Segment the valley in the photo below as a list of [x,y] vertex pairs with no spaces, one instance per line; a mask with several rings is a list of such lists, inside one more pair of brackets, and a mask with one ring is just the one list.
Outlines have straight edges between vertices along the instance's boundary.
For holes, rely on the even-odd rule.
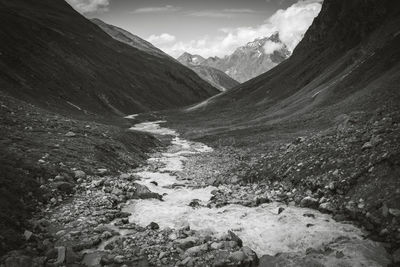
[[[247,3],[255,8],[219,8],[195,12],[199,6],[190,3],[160,6],[139,6],[140,2],[116,1],[44,0],[39,3],[16,0],[0,3],[0,200],[0,267],[125,267],[170,266],[271,267],[398,266],[400,261],[400,3],[390,0],[310,1]],[[222,25],[260,19],[259,5],[276,11],[259,26],[230,28]],[[176,36],[168,33],[165,29],[180,31]],[[184,39],[196,35],[197,41]],[[140,37],[151,28],[147,38]]]

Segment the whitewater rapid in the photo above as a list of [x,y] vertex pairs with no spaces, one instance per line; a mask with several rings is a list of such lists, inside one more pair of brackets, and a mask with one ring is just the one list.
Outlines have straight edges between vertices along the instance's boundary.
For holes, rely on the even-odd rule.
[[[201,230],[217,235],[223,235],[229,230],[235,232],[243,241],[245,245],[250,247],[259,255],[274,255],[278,253],[303,253],[310,248],[319,249],[328,244],[347,256],[339,259],[328,256],[323,261],[329,266],[336,266],[341,263],[345,266],[382,266],[371,258],[371,254],[377,254],[381,249],[379,244],[365,239],[364,234],[360,229],[351,224],[340,223],[333,220],[331,216],[314,210],[290,206],[280,203],[270,203],[261,205],[257,207],[247,207],[239,205],[229,205],[219,208],[198,207],[194,208],[188,205],[194,199],[199,200],[205,206],[212,196],[211,192],[218,188],[211,186],[199,188],[193,186],[192,182],[184,177],[179,177],[179,173],[185,168],[185,162],[191,155],[211,152],[213,149],[201,143],[188,141],[180,137],[176,131],[160,126],[164,121],[137,123],[131,130],[147,132],[156,135],[170,135],[173,139],[166,152],[157,154],[148,160],[147,168],[139,170],[135,174],[142,178],[139,183],[145,185],[152,191],[163,195],[163,201],[155,199],[141,200],[131,200],[123,210],[131,213],[130,222],[145,226],[152,222],[156,222],[161,228],[179,228],[186,225],[195,230]],[[285,211],[278,215],[279,207],[284,207]],[[304,216],[304,214],[311,214],[314,216]]]

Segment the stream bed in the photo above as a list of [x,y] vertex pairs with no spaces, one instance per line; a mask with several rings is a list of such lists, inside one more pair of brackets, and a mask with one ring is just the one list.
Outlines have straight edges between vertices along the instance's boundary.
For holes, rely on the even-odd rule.
[[[146,132],[156,135],[168,135],[173,138],[170,144],[163,153],[155,153],[148,161],[148,165],[134,173],[142,179],[137,182],[146,186],[153,192],[163,195],[163,201],[156,199],[130,200],[122,210],[132,214],[129,219],[131,223],[135,223],[144,227],[153,222],[157,223],[161,229],[166,228],[177,229],[186,225],[195,230],[210,232],[217,236],[226,234],[228,230],[233,232],[260,257],[264,255],[275,255],[279,253],[288,253],[288,255],[306,255],[310,250],[320,251],[328,247],[337,253],[318,253],[318,261],[326,266],[383,266],[388,261],[381,244],[365,239],[366,233],[352,224],[335,222],[331,216],[314,210],[292,206],[277,202],[267,203],[254,207],[248,207],[232,204],[217,208],[213,207],[207,207],[207,203],[213,196],[212,192],[219,188],[212,186],[199,186],[189,178],[180,174],[185,167],[185,162],[190,156],[213,152],[212,148],[200,143],[182,139],[176,131],[160,126],[164,121],[138,123],[130,129]],[[196,207],[189,206],[194,200],[200,205]],[[280,207],[285,209],[282,213],[278,212]],[[201,166],[198,171],[202,171]]]

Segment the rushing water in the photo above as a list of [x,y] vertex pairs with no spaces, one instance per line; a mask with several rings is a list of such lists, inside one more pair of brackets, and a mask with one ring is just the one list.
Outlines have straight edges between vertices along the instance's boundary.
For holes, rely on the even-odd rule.
[[[272,203],[264,204],[258,207],[246,207],[239,205],[230,205],[220,208],[193,208],[188,205],[193,199],[198,199],[205,205],[212,196],[211,192],[216,187],[192,188],[189,180],[184,180],[184,177],[179,178],[174,174],[184,169],[184,163],[188,156],[195,154],[211,152],[212,148],[200,143],[190,141],[183,139],[173,130],[159,126],[163,121],[139,123],[130,129],[147,132],[157,135],[172,135],[174,139],[166,152],[148,160],[148,168],[135,173],[142,178],[140,183],[147,186],[151,191],[164,195],[163,202],[155,199],[143,200],[134,200],[129,202],[125,210],[131,213],[130,221],[145,226],[152,222],[158,223],[161,228],[169,227],[176,228],[189,224],[192,229],[210,231],[216,235],[225,234],[228,230],[232,230],[243,240],[244,244],[256,251],[258,255],[274,255],[280,252],[303,253],[309,248],[317,249],[327,244],[346,255],[339,260],[335,257],[325,256],[323,262],[329,266],[344,264],[340,266],[379,266],[387,259],[376,256],[383,250],[379,244],[368,240],[364,240],[362,231],[353,225],[335,222],[330,216],[317,211],[293,206],[286,206],[281,203]],[[316,218],[302,216],[306,213],[312,213]],[[284,213],[278,214],[278,208],[284,206]]]

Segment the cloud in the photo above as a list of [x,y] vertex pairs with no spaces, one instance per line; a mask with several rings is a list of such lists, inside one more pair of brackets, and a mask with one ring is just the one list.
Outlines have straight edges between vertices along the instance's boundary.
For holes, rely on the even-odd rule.
[[290,50],[293,50],[301,40],[304,34],[311,24],[314,18],[320,12],[321,8],[321,4],[322,0],[309,0],[305,1],[300,1],[294,4],[285,10],[279,10],[273,15],[269,18],[267,22],[274,26],[279,31],[281,40],[287,45]]
[[171,12],[175,12],[181,10],[181,8],[170,5],[165,5],[167,6],[149,7],[147,7],[139,8],[131,12],[133,14],[154,13]]
[[176,37],[170,34],[166,33],[163,33],[159,35],[152,35],[146,40],[153,44],[157,46],[161,46],[162,47],[164,45],[170,44],[176,40]]
[[271,41],[267,41],[264,46],[263,48],[265,53],[267,54],[271,54],[280,49],[283,48],[284,44],[280,43],[273,42]]
[[108,11],[109,1],[110,0],[66,0],[74,9],[83,14],[92,13],[104,12]]
[[[295,48],[302,38],[304,34],[311,24],[313,20],[320,12],[322,0],[301,0],[286,9],[282,9],[277,11],[269,18],[265,20],[263,24],[253,27],[224,28],[220,30],[220,35],[213,38],[206,36],[200,37],[199,39],[186,42],[179,41],[174,43],[171,42],[166,45],[159,45],[159,48],[174,57],[178,57],[184,52],[188,52],[192,54],[198,54],[204,57],[215,56],[221,57],[233,53],[235,49],[258,38],[267,37],[278,31],[283,42],[291,52]],[[275,45],[267,44],[264,49],[272,52],[277,49]],[[225,11],[223,14],[233,14],[232,9],[230,13]]]

